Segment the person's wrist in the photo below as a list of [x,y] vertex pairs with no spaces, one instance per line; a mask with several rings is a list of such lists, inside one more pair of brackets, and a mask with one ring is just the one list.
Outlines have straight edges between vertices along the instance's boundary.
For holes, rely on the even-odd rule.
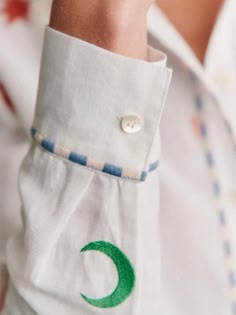
[[146,59],[146,44],[147,40],[146,19],[147,8],[141,6],[137,7],[131,5],[131,1],[134,2],[134,0],[127,1],[99,0],[54,0],[52,10],[50,25],[53,28],[57,30],[89,42],[105,49],[107,49],[120,54],[141,59]]

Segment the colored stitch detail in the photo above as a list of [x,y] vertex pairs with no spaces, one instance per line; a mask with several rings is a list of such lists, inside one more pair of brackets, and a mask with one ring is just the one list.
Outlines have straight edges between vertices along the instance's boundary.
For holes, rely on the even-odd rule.
[[34,137],[37,131],[36,129],[32,127],[31,130],[31,136]]
[[197,95],[196,97],[195,95],[195,101],[196,107],[198,111],[201,111],[203,107],[203,105],[201,97]]
[[201,135],[205,137],[207,136],[207,129],[206,125],[202,120],[200,123],[200,127]]
[[201,123],[199,117],[200,116],[194,116],[191,121],[193,130],[195,135],[198,137],[202,136],[201,135],[200,124]]
[[235,315],[236,315],[236,302],[233,302],[232,305],[232,314]]
[[54,143],[50,140],[45,138],[38,132],[36,128],[32,127],[31,132],[32,138],[39,144],[47,151],[70,161],[77,164],[88,167],[88,168],[96,170],[116,177],[129,179],[139,181],[144,181],[146,178],[148,173],[154,170],[158,167],[158,160],[148,165],[147,170],[139,171],[131,169],[123,168],[109,163],[105,163],[102,161],[98,161],[91,159],[86,156],[69,150],[59,145]]
[[[207,139],[207,128],[205,123],[202,118],[203,114],[202,112],[203,108],[203,103],[200,95],[196,95],[195,100],[196,109],[198,113],[198,117],[200,122],[200,134],[202,138],[202,143],[207,160],[207,163],[209,167],[209,173],[212,179],[212,185],[214,194],[218,197],[221,193],[221,188],[219,183],[215,176],[214,161],[212,154],[207,147],[208,146]],[[229,286],[231,291],[231,295],[232,301],[231,308],[232,314],[236,315],[236,303],[235,299],[236,299],[235,293],[236,279],[236,275],[235,270],[232,270],[232,262],[229,267],[228,260],[233,261],[233,256],[231,244],[229,240],[225,240],[223,243],[224,252],[225,260],[227,268],[227,274]],[[223,235],[225,235],[225,229],[227,228],[226,213],[224,209],[219,210],[219,222],[222,229]],[[225,119],[225,125],[232,139],[232,130],[231,127]],[[197,80],[195,75],[191,73],[190,75],[192,79],[193,85],[197,84]],[[194,120],[194,126],[197,126],[197,117]],[[235,154],[236,152],[236,145],[235,147]],[[232,141],[235,146],[234,140]]]
[[226,256],[231,256],[232,253],[231,248],[231,243],[230,245],[229,241],[224,241],[224,252]]
[[85,166],[87,165],[87,160],[86,156],[81,155],[73,152],[71,152],[69,156],[69,160],[75,163]]
[[51,141],[44,139],[43,139],[41,143],[42,147],[48,151],[52,153],[54,153],[54,143],[51,142]]
[[232,133],[232,128],[228,121],[225,119],[224,121],[226,128],[231,136],[232,136],[233,132]]
[[219,217],[220,223],[221,225],[225,225],[226,224],[226,220],[225,213],[222,209],[219,213]]
[[[102,241],[99,241],[90,243],[83,248],[82,247],[81,253],[89,250],[93,250],[98,251],[102,253],[111,258],[116,267],[118,274],[119,281],[114,291],[110,295],[100,299],[94,299],[90,298],[83,294],[80,294],[86,302],[93,306],[101,308],[111,308],[119,305],[125,301],[129,297],[133,290],[135,285],[135,273],[132,265],[129,260],[126,256],[119,248],[108,242]],[[98,286],[99,289],[99,283]]]
[[213,156],[211,152],[206,152],[206,157],[208,165],[211,167],[214,165],[214,161]]
[[104,172],[111,175],[119,177],[123,176],[122,175],[122,168],[114,166],[115,165],[107,164],[107,162],[104,166],[103,171]]
[[150,164],[149,167],[149,172],[155,170],[158,166],[158,161],[155,162]]
[[143,171],[141,174],[140,180],[142,181],[146,181],[145,180],[147,176],[147,172]]
[[[0,82],[0,94],[2,97],[6,105],[11,112],[15,113],[16,109],[15,111],[15,106],[6,88],[3,84],[4,83]],[[0,12],[1,14],[1,9]]]
[[220,193],[220,186],[218,182],[216,181],[214,181],[212,185],[213,185],[213,191],[215,195],[219,195]]
[[235,279],[235,275],[233,271],[230,271],[228,275],[229,277],[229,282],[231,286],[231,287],[235,287],[236,282]]

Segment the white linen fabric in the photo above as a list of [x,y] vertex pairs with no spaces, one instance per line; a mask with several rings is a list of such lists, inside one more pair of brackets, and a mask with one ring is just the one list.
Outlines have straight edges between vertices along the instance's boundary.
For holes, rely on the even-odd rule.
[[[5,113],[1,123],[2,137],[1,165],[7,165],[3,187],[1,195],[8,194],[1,204],[1,261],[3,271],[7,268],[10,277],[6,300],[2,311],[3,315],[100,314],[119,315],[128,314],[141,315],[149,313],[157,315],[236,315],[236,284],[235,263],[236,235],[235,230],[236,214],[236,156],[235,149],[236,121],[235,117],[236,81],[235,21],[236,3],[232,0],[227,0],[222,8],[209,43],[204,65],[200,64],[191,50],[160,10],[154,5],[148,15],[149,62],[120,56],[79,40],[46,28],[36,109],[32,132],[33,140],[20,172],[19,187],[21,202],[16,198],[16,171],[29,143],[26,133],[31,126],[32,108],[19,107],[22,91],[10,78],[19,71],[10,72],[1,53],[3,65],[8,79],[4,81],[15,101],[15,115],[8,112],[2,97],[1,113]],[[122,119],[131,114],[142,119],[142,129],[136,133],[127,133],[120,127]],[[37,70],[28,77],[26,92],[31,91],[27,100],[33,102],[33,94],[36,90]],[[168,67],[165,66],[166,58],[159,50],[168,55]],[[171,74],[173,68],[173,78],[168,92]]]

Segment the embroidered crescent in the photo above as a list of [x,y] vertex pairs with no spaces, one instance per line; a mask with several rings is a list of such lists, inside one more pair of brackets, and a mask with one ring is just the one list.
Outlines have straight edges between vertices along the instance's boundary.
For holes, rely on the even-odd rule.
[[129,260],[123,252],[118,248],[112,244],[108,242],[102,241],[99,241],[90,243],[83,248],[82,248],[81,252],[92,250],[98,251],[103,253],[112,259],[117,269],[118,275],[119,280],[116,288],[110,295],[100,299],[94,299],[90,298],[83,294],[81,294],[84,300],[85,300],[90,304],[96,307],[105,308],[111,308],[116,306],[120,304],[125,301],[127,297],[131,294],[135,284],[135,273],[133,268]]

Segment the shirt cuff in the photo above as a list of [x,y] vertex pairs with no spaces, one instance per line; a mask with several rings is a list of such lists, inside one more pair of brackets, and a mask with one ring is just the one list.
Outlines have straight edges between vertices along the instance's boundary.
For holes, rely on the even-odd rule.
[[[40,80],[33,132],[33,136],[46,150],[82,165],[102,171],[112,170],[111,175],[144,180],[147,174],[158,163],[159,155],[159,123],[171,77],[171,70],[165,67],[167,57],[162,53],[148,46],[148,61],[139,60],[119,55],[76,38],[71,37],[47,27],[45,34]],[[140,118],[141,128],[137,133],[126,133],[121,126],[121,120],[130,115]]]

